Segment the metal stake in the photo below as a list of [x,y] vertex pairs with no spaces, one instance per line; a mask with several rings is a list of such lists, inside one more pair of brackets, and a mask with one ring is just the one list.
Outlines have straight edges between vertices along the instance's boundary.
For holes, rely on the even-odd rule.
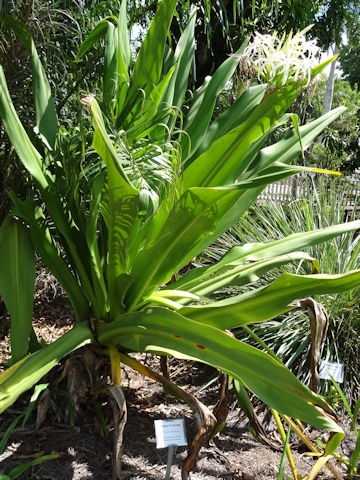
[[171,466],[172,468],[173,458],[174,454],[176,450],[176,447],[174,446],[170,446],[168,449],[167,467],[166,472],[165,480],[170,480]]

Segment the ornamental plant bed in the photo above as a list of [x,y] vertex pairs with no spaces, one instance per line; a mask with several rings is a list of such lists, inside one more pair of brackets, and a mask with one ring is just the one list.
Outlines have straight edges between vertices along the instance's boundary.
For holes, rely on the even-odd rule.
[[[24,480],[62,479],[67,480],[106,480],[112,478],[111,448],[113,431],[109,423],[109,438],[106,438],[93,405],[83,405],[74,425],[70,424],[64,397],[58,394],[42,425],[36,428],[37,412],[35,408],[24,429],[18,428],[11,434],[6,449],[0,457],[0,473],[6,473],[16,466],[42,455],[58,453],[60,458],[37,465],[19,477]],[[123,379],[128,408],[128,418],[124,433],[123,468],[128,479],[160,479],[165,477],[167,450],[155,450],[154,419],[184,417],[189,441],[194,433],[194,421],[189,407],[177,401],[173,396],[166,394],[161,386],[125,366],[123,370]],[[213,479],[274,480],[277,475],[281,457],[281,452],[258,443],[248,431],[248,420],[236,403],[234,395],[230,393],[231,410],[226,426],[210,446],[202,447],[196,470],[191,474],[191,479],[208,480]],[[34,312],[34,327],[39,338],[52,342],[73,326],[75,321],[70,303],[52,277],[44,274],[37,283]],[[198,391],[217,375],[216,370],[201,364],[189,362],[181,363],[174,359],[169,364],[170,378],[179,385],[195,394],[203,403],[211,408],[215,405],[218,395],[218,386],[216,382],[202,390]],[[314,462],[313,458],[303,455],[304,448],[294,436],[292,448],[299,476],[308,474]],[[0,428],[1,436],[13,420],[27,408],[30,395],[19,400],[3,414]],[[355,446],[355,435],[350,431],[347,417],[340,415],[341,424],[346,434],[338,452],[349,457]],[[0,319],[0,364],[9,358],[9,332],[6,316]],[[186,447],[178,447],[171,474],[174,480],[181,478],[181,465],[186,455]],[[276,438],[277,430],[274,421],[266,423],[267,410],[259,405],[259,417],[263,419],[270,436]],[[155,370],[159,370],[159,356],[142,355],[142,360]],[[324,468],[318,478],[323,480],[334,477]],[[48,376],[44,381],[56,377],[64,365],[58,365],[56,375]],[[105,401],[102,407],[106,416],[109,407]],[[291,477],[290,467],[286,465],[285,474]],[[321,437],[321,432],[312,431],[312,435]]]

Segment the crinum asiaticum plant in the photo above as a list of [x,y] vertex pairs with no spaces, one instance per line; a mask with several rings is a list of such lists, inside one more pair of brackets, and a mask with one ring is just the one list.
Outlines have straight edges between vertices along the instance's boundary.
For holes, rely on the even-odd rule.
[[[327,403],[303,385],[282,364],[261,351],[229,336],[223,330],[246,324],[265,321],[292,309],[291,301],[308,294],[332,292],[351,288],[360,283],[360,271],[355,271],[342,275],[283,275],[271,285],[223,301],[213,302],[209,299],[212,292],[224,286],[249,284],[271,269],[289,262],[308,260],[316,267],[316,261],[300,250],[360,226],[358,222],[290,236],[277,242],[233,247],[216,265],[191,270],[170,284],[172,277],[238,219],[268,183],[304,169],[290,164],[343,109],[339,108],[304,126],[297,128],[277,143],[264,147],[270,131],[287,120],[286,111],[306,83],[303,78],[267,92],[267,85],[257,85],[246,91],[216,121],[211,118],[217,97],[237,67],[233,57],[229,57],[196,93],[180,134],[162,155],[177,155],[174,188],[157,187],[157,201],[147,208],[148,186],[138,181],[135,155],[127,138],[136,139],[135,133],[152,144],[155,137],[173,129],[174,115],[182,106],[194,50],[194,11],[174,53],[167,48],[166,63],[164,50],[176,0],[165,0],[160,5],[135,61],[131,58],[126,27],[126,6],[123,0],[119,19],[100,23],[106,34],[106,77],[115,91],[108,108],[103,98],[104,110],[114,113],[114,126],[125,133],[114,144],[107,132],[103,115],[95,96],[87,95],[81,100],[90,111],[94,122],[93,148],[103,163],[102,173],[91,178],[91,193],[73,191],[69,194],[59,188],[61,171],[52,169],[58,123],[49,85],[30,36],[15,23],[14,29],[30,54],[34,75],[33,81],[36,122],[39,137],[37,149],[23,128],[8,93],[4,72],[0,68],[0,116],[20,160],[35,182],[38,193],[24,201],[11,194],[15,209],[0,228],[1,275],[0,290],[11,316],[11,343],[13,364],[0,377],[0,412],[4,410],[52,368],[60,359],[84,345],[93,343],[105,350],[128,352],[154,352],[203,362],[227,372],[269,405],[280,412],[336,433],[326,453],[342,438],[343,433]],[[77,326],[51,344],[29,354],[32,331],[32,300],[35,271],[35,250],[69,295],[78,320]],[[311,70],[312,77],[323,68],[323,64]],[[156,114],[162,119],[157,123],[152,120]]]

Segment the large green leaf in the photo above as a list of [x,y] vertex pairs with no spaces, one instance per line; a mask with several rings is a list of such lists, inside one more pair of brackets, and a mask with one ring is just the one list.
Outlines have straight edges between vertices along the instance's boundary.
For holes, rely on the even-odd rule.
[[107,194],[108,198],[108,273],[109,294],[111,315],[115,315],[123,310],[122,301],[124,293],[123,286],[124,275],[127,275],[127,252],[129,236],[138,212],[138,205],[139,193],[137,189],[133,187],[123,169],[119,158],[107,134],[100,109],[95,99],[93,97],[89,100],[92,113],[96,122],[96,128],[93,142],[93,146],[106,165],[108,174],[107,176],[108,186]]
[[[171,79],[162,100],[165,106],[171,107],[180,108],[183,102],[184,96],[187,88],[189,73],[193,61],[195,50],[195,38],[194,33],[196,17],[196,10],[195,7],[191,13],[185,29],[180,38],[173,56],[172,65],[176,65],[174,74]],[[175,117],[171,115],[170,120],[171,125],[175,121]]]
[[260,185],[264,186],[272,181],[283,178],[294,173],[299,167],[282,166],[274,165],[267,173],[246,181],[218,188],[190,188],[184,192],[171,211],[167,212],[165,208],[159,209],[147,230],[147,235],[142,247],[132,263],[131,274],[134,278],[131,288],[126,294],[126,306],[131,311],[160,285],[168,282],[173,274],[186,264],[206,246],[210,244],[215,229],[226,213],[238,199],[244,195],[243,191],[248,188],[253,189]]
[[[202,250],[210,245],[215,239],[235,222],[249,207],[254,201],[262,190],[270,183],[281,180],[299,171],[304,170],[304,167],[282,165],[280,164],[275,164],[263,171],[259,175],[247,180],[237,182],[237,183],[218,188],[219,191],[225,191],[229,190],[238,191],[238,194],[234,197],[234,201],[218,220],[213,231],[208,232],[192,244],[192,248],[187,254],[187,258],[191,259],[199,254]],[[213,232],[219,232],[218,236]]]
[[169,27],[177,1],[178,0],[163,0],[159,6],[138,54],[131,80],[131,85],[129,93],[130,100],[138,89],[144,89],[148,84],[152,89],[159,81],[162,68],[165,43],[167,38]]
[[[90,254],[86,246],[86,241],[85,232],[80,226],[75,224],[72,213],[69,209],[69,205],[64,199],[61,191],[60,191],[56,182],[49,177],[47,187],[40,189],[42,195],[42,199],[46,205],[47,210],[51,217],[58,231],[62,238],[62,245],[67,255],[68,260],[73,268],[79,276],[82,288],[90,303],[96,307],[95,296],[91,279],[92,275],[91,270]],[[40,210],[36,213],[40,216]]]
[[282,140],[261,150],[259,155],[257,156],[246,175],[248,177],[252,176],[256,174],[273,163],[275,160],[284,163],[289,163],[302,154],[302,148],[306,150],[327,125],[328,125],[342,114],[346,110],[345,107],[338,107],[315,120],[299,128],[302,143],[300,143],[296,132],[292,133]]
[[[276,162],[289,163],[301,154],[302,150],[296,133],[292,133],[289,137],[261,150],[258,155],[258,150],[262,143],[265,136],[254,142],[242,159],[243,164],[251,164],[249,169],[241,178],[244,182],[246,179],[257,178],[260,174],[261,170],[266,170],[271,165]],[[224,215],[214,231],[211,237],[204,238],[203,242],[198,244],[200,249],[206,248],[210,243],[214,241],[237,221],[256,199],[263,189],[263,187],[259,187],[244,192],[233,205]],[[321,133],[322,129],[343,112],[343,106],[302,127],[299,129],[302,136],[302,145],[304,149],[308,148],[312,141]],[[218,139],[209,150],[209,152],[217,145]],[[202,157],[201,155],[194,163],[200,161]],[[204,165],[204,171],[207,166]],[[191,178],[189,174],[189,182]],[[190,170],[189,168],[186,173]]]
[[[134,110],[127,119],[128,124],[131,129],[130,135],[128,135],[128,139],[143,137],[148,133],[149,127],[153,126],[157,127],[156,114],[163,96],[165,90],[171,81],[176,66],[173,66],[155,87],[150,92],[144,102],[135,106]],[[137,124],[139,128],[134,128]],[[160,110],[164,107],[160,106]]]
[[12,360],[16,362],[28,353],[30,336],[32,327],[33,313],[33,301],[35,278],[35,256],[30,235],[30,231],[23,226],[19,221],[14,221],[8,216],[0,226],[0,256],[1,260],[0,279],[0,293],[11,316],[11,328],[10,332]]
[[30,140],[18,117],[9,94],[4,73],[2,66],[0,66],[0,116],[4,124],[12,144],[14,146],[15,150],[24,166],[39,184],[43,188],[47,188],[48,182],[42,163],[42,157],[33,145]]
[[167,309],[155,307],[146,311],[122,315],[109,324],[98,325],[98,339],[100,343],[109,347],[117,344],[127,350],[170,354],[180,358],[189,358],[209,364],[224,371],[241,382],[267,404],[281,412],[304,421],[318,427],[341,432],[341,428],[332,420],[319,412],[313,405],[318,403],[325,410],[329,409],[328,404],[302,384],[288,369],[265,353],[234,338],[215,328],[197,323]]
[[245,163],[248,159],[244,156],[252,143],[261,137],[273,126],[275,122],[285,111],[294,100],[297,92],[296,86],[291,85],[274,92],[266,97],[255,109],[246,121],[213,143],[208,150],[198,157],[185,171],[183,175],[184,181],[184,189],[194,186],[218,186],[230,183],[235,182],[248,165]]
[[333,56],[329,58],[328,58],[324,61],[318,65],[314,67],[311,71],[311,79],[313,79],[320,73],[329,65],[333,62],[338,58],[339,54],[337,54]]
[[[238,63],[235,57],[230,57],[221,64],[215,72],[208,84],[203,88],[201,96],[194,101],[190,110],[184,127],[186,134],[181,137],[181,145],[183,161],[189,158],[199,147],[206,132],[213,113],[217,98],[224,88],[226,84],[231,78],[237,67]],[[247,42],[243,42],[245,43],[238,49],[237,54],[242,54]]]
[[82,233],[72,220],[71,214],[63,203],[61,196],[54,181],[50,178],[43,165],[41,156],[32,144],[23,127],[16,113],[9,95],[2,67],[0,67],[0,113],[11,141],[24,166],[38,183],[42,193],[43,199],[46,203],[49,211],[60,233],[64,236],[70,257],[74,263],[74,268],[76,267],[81,278],[82,284],[89,298],[93,298],[93,293],[91,284],[88,279],[91,272],[87,270],[88,262],[87,252],[82,248],[85,242]]
[[[81,280],[82,287],[93,307],[96,311],[97,305],[94,290],[91,280],[92,275],[90,259],[90,253],[84,247],[86,243],[84,232],[76,225],[68,208],[63,201],[61,194],[57,189],[56,183],[52,181],[50,177],[44,170],[41,157],[31,143],[17,116],[8,93],[4,75],[2,69],[0,71],[0,116],[2,117],[10,138],[20,158],[24,165],[39,184],[43,199],[52,218],[59,232],[65,238],[64,246],[73,267],[77,272]],[[95,289],[99,286],[95,284]]]
[[202,251],[218,238],[223,233],[227,230],[245,213],[265,187],[265,182],[260,187],[244,190],[238,198],[229,209],[225,212],[212,233],[203,237],[192,250],[190,258],[192,258]]
[[124,31],[124,22],[123,15],[126,21],[126,10],[124,13],[124,5],[127,2],[122,2],[119,19],[116,27],[109,22],[105,37],[104,75],[103,95],[105,104],[108,108],[111,107],[113,112],[116,108],[117,114],[121,112],[122,107],[125,101],[129,86],[129,82],[128,65],[129,61],[127,48],[128,44],[127,34],[127,30]]
[[117,47],[118,61],[116,96],[116,105],[117,111],[116,115],[119,115],[125,102],[129,86],[129,75],[128,70],[130,65],[131,57],[130,45],[129,40],[127,26],[127,4],[126,0],[122,0],[119,14],[117,30],[117,37],[118,43]]
[[[244,193],[222,218],[210,239],[204,240],[201,244],[201,250],[207,247],[206,246],[214,241],[223,233],[234,224],[256,199],[263,189],[263,187],[250,190]],[[251,145],[242,158],[242,163],[245,165],[250,165],[255,161],[260,150],[267,140],[270,133],[280,125],[282,125],[286,123],[290,117],[290,114],[285,114],[263,135]],[[250,175],[244,174],[241,178],[250,178]]]
[[114,103],[116,99],[117,82],[121,75],[118,70],[119,60],[120,55],[118,49],[118,28],[113,25],[110,21],[108,24],[105,34],[105,44],[104,65],[103,88],[103,98],[106,107],[110,107],[113,101]]
[[299,262],[303,260],[311,262],[318,271],[318,262],[312,257],[303,252],[293,252],[285,255],[277,256],[268,259],[255,262],[245,265],[236,266],[217,276],[204,281],[189,290],[190,292],[200,296],[206,296],[215,291],[230,285],[235,286],[241,286],[258,281],[261,277],[271,270],[273,269],[292,262]]
[[[195,90],[192,94],[192,99],[190,111],[186,114],[186,123],[191,124],[196,116],[198,111],[203,103],[206,92],[212,77],[206,76],[204,80],[202,85]],[[185,158],[183,154],[184,159],[190,155],[190,151],[185,151]]]
[[189,160],[190,164],[199,156],[209,148],[211,144],[219,138],[223,136],[246,120],[252,112],[255,107],[260,103],[263,98],[267,88],[267,85],[258,85],[248,89],[227,109],[213,121],[207,130],[198,148],[194,154]]
[[26,357],[10,367],[4,373],[0,375],[0,413],[13,404],[20,395],[34,385],[64,357],[74,350],[93,341],[93,336],[90,328],[86,324],[82,323],[65,334],[53,343],[45,347],[31,355]]
[[129,87],[129,70],[131,59],[131,53],[127,25],[127,0],[122,0],[119,13],[117,28],[117,44],[116,51],[118,56],[117,63],[117,70],[115,79],[116,83],[116,117],[118,117],[124,105]]
[[258,244],[248,244],[241,246],[234,246],[216,263],[208,267],[202,267],[191,270],[180,279],[169,286],[169,288],[174,289],[190,290],[195,288],[203,282],[220,273],[224,270],[231,268],[237,265],[241,265],[249,261],[253,262],[268,259],[313,246],[319,243],[324,242],[344,233],[360,229],[360,221],[355,221],[329,227],[308,232],[296,233],[276,241],[268,243]]
[[335,293],[349,290],[360,285],[360,270],[342,274],[330,275],[322,274],[301,276],[289,274],[283,274],[269,286],[256,289],[243,294],[203,306],[195,306],[185,307],[178,312],[197,321],[223,329],[234,328],[242,325],[260,322],[272,319],[278,315],[296,308],[290,305],[292,301],[308,296]]
[[125,68],[128,69],[131,59],[131,52],[128,32],[127,25],[127,0],[122,0],[121,2],[119,14],[118,25],[119,29],[118,33],[119,37],[119,46],[121,54],[124,64]]
[[[252,145],[242,158],[242,162],[247,164],[252,163],[253,167],[243,175],[242,179],[256,178],[260,174],[260,169],[265,170],[273,163],[279,159],[283,163],[288,163],[301,154],[301,147],[296,132],[286,139],[281,141],[274,145],[261,150],[259,155],[256,154],[266,136],[263,136]],[[224,215],[214,231],[210,237],[206,237],[197,245],[201,250],[214,241],[236,221],[249,207],[256,199],[263,189],[263,187],[258,187],[244,192],[233,205]],[[307,124],[299,129],[302,136],[302,141],[303,147],[305,150],[319,134],[326,125],[339,116],[342,112],[344,108],[340,107],[339,108],[315,121],[310,123],[310,128]],[[204,172],[209,172],[207,164],[200,164],[202,157],[211,152],[217,145],[217,143],[226,138],[226,135],[214,143],[206,153],[202,155],[187,169],[185,173],[188,177],[188,181],[192,183],[191,167],[199,161],[199,167],[204,167],[193,173],[199,173],[199,179],[204,178]],[[222,152],[219,147],[218,154],[221,159]],[[213,157],[209,157],[210,164]],[[197,254],[194,250],[192,253]]]
[[58,131],[58,121],[53,97],[52,96],[50,86],[43,67],[40,60],[33,40],[29,31],[20,21],[13,17],[8,15],[4,15],[1,20],[10,26],[22,44],[29,51],[32,69],[33,90],[36,118],[36,124],[38,131],[50,148],[54,148],[56,136]]
[[15,205],[14,213],[24,219],[29,226],[33,245],[35,250],[37,251],[46,265],[65,290],[69,297],[77,316],[78,320],[85,320],[89,314],[89,302],[79,284],[72,274],[71,271],[52,238],[49,230],[47,226],[46,220],[41,208],[32,200],[21,201],[14,195],[10,195]]
[[92,267],[91,271],[93,276],[94,294],[95,292],[96,301],[100,311],[102,310],[100,319],[101,318],[105,319],[109,310],[108,299],[108,294],[103,273],[103,264],[99,249],[97,232],[98,224],[98,219],[103,187],[104,187],[105,175],[98,175],[94,181],[92,187],[88,220],[86,226],[86,238],[92,264]]
[[101,20],[93,30],[81,44],[77,53],[77,59],[79,59],[101,39],[105,38],[104,70],[103,87],[103,97],[106,108],[115,108],[120,111],[125,100],[128,89],[129,76],[128,69],[130,59],[129,44],[126,25],[126,0],[122,0],[119,17],[118,19],[111,17],[112,20],[116,22],[116,27],[110,20]]
[[191,254],[193,248],[203,236],[213,231],[217,223],[224,213],[242,192],[237,190],[227,190],[199,188],[192,188],[184,192],[172,210],[167,216],[163,210],[159,210],[146,239],[146,246],[139,252],[132,265],[131,274],[135,279],[126,297],[126,305],[131,310],[149,294],[156,290],[158,286],[170,280],[172,274],[192,259]]
[[96,26],[85,39],[80,46],[76,55],[77,60],[84,56],[88,50],[92,48],[95,43],[104,37],[108,27],[109,21],[104,19],[99,22]]

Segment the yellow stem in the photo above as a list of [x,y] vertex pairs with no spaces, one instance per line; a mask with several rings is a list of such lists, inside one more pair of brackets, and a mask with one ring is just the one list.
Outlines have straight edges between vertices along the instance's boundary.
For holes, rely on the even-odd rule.
[[[276,410],[271,408],[272,413],[278,428],[282,441],[285,447],[286,435],[285,431],[281,422],[280,416]],[[289,445],[286,445],[286,452],[287,456],[293,475],[294,480],[298,480],[298,478],[294,460],[292,455],[291,450]]]
[[[309,449],[320,457],[323,453],[319,451],[313,443],[309,440],[301,429],[291,418],[286,415],[281,414],[281,416],[292,428],[295,432],[302,440]],[[344,480],[342,476],[333,465],[326,463],[325,466],[332,472],[336,479],[340,480]]]
[[115,385],[121,385],[121,371],[120,354],[118,350],[115,346],[109,348],[109,352],[111,364],[111,371],[112,383]]

